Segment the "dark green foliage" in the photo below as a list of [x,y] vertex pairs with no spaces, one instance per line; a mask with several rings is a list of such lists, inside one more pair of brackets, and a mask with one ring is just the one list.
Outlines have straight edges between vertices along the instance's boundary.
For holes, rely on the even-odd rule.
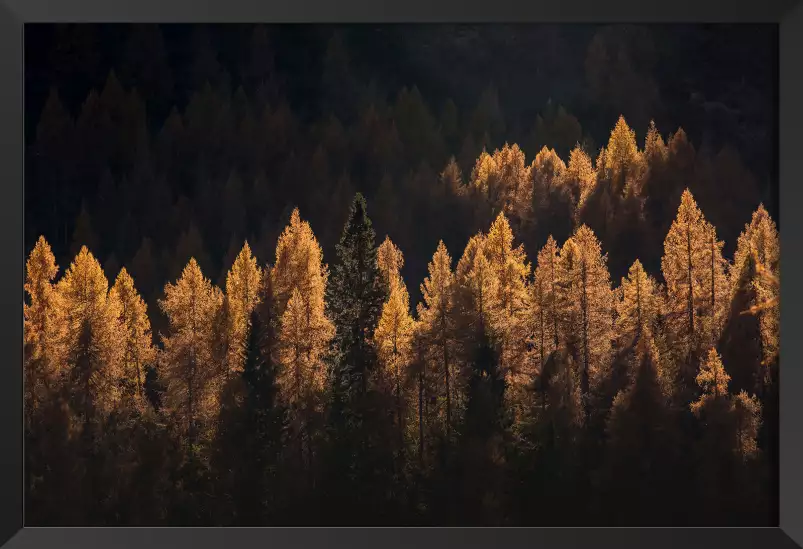
[[337,261],[332,268],[332,273],[327,289],[327,306],[330,319],[335,323],[336,333],[333,345],[333,367],[338,383],[342,383],[349,397],[356,393],[366,394],[371,371],[376,362],[375,350],[369,341],[378,322],[385,295],[376,259],[375,233],[368,215],[365,199],[358,192],[352,203],[349,216],[336,249]]

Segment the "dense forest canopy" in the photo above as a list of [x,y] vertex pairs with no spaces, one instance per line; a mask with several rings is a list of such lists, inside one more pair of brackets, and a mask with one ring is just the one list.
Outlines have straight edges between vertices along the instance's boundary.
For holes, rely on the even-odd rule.
[[[34,100],[41,99],[26,158],[26,271],[25,346],[27,515],[31,524],[478,524],[768,525],[777,523],[778,233],[766,123],[765,66],[741,78],[739,98],[759,96],[750,110],[712,122],[692,109],[713,106],[698,95],[681,104],[666,98],[700,82],[698,69],[688,68],[685,84],[670,85],[654,63],[673,59],[681,73],[683,53],[664,53],[665,27],[407,27],[404,41],[393,28],[206,27],[78,26],[35,28],[54,48],[35,48],[25,74]],[[524,46],[529,43],[568,44],[563,63],[537,49],[533,79],[560,74],[548,98],[538,89],[528,107],[513,82],[502,80],[456,93],[437,72],[479,44],[477,59]],[[675,29],[688,40],[734,31]],[[678,119],[691,120],[698,143],[680,126],[658,129]],[[371,71],[386,54],[400,66]],[[760,30],[745,31],[744,40],[763,44]]]

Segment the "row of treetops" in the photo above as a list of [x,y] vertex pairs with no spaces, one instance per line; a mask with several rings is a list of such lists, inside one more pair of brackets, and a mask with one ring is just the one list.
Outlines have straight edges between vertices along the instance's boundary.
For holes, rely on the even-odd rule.
[[[633,346],[659,353],[665,372],[695,364],[717,345],[737,293],[750,293],[745,307],[759,315],[762,360],[756,367],[772,362],[778,353],[778,233],[766,210],[760,206],[741,234],[733,263],[722,257],[722,245],[687,189],[665,241],[660,284],[635,261],[617,289],[613,289],[599,241],[587,226],[580,226],[561,247],[550,236],[531,268],[521,245],[516,246],[506,214],[500,213],[487,232],[472,236],[455,268],[443,241],[438,245],[421,288],[423,297],[413,316],[402,275],[403,253],[387,237],[375,252],[386,297],[376,330],[365,336],[375,348],[387,380],[398,386],[411,363],[424,361],[445,386],[447,425],[459,411],[460,363],[466,364],[480,332],[494,340],[499,368],[511,389],[528,386],[554,351],[573,357],[580,373],[580,391],[585,396],[604,380],[614,359],[614,350]],[[191,259],[176,282],[166,284],[159,305],[169,320],[168,334],[160,334],[160,345],[154,345],[145,305],[124,267],[110,289],[100,264],[84,246],[61,278],[48,242],[41,236],[28,259],[25,287],[26,403],[35,408],[55,385],[81,382],[83,412],[88,415],[113,409],[121,399],[143,403],[144,367],[155,366],[166,389],[163,405],[189,426],[212,418],[224,379],[242,369],[252,314],[263,303],[263,320],[274,322],[278,333],[267,351],[279,366],[277,381],[281,401],[291,407],[326,389],[326,356],[336,328],[327,307],[328,268],[311,227],[295,209],[277,244],[274,265],[260,267],[246,242],[228,274],[224,292],[203,275],[195,259]],[[365,202],[359,194],[352,206],[352,216],[360,204],[364,216]]]

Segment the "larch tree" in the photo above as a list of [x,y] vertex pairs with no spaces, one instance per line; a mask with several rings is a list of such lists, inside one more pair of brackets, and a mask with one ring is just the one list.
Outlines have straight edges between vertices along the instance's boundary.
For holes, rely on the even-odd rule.
[[714,348],[710,348],[705,361],[701,365],[696,381],[702,392],[700,398],[691,404],[692,411],[697,414],[709,404],[728,398],[728,385],[731,379],[724,367],[720,356]]
[[447,438],[451,436],[453,416],[453,403],[455,391],[459,385],[454,378],[455,350],[454,286],[455,280],[451,265],[452,260],[444,243],[440,241],[431,262],[427,265],[429,276],[425,278],[421,288],[423,300],[417,307],[419,326],[419,333],[426,349],[423,366],[432,365],[425,370],[435,372],[438,379],[443,378],[446,405],[444,420]]
[[56,287],[59,294],[59,320],[64,323],[65,328],[62,346],[66,363],[66,384],[69,400],[87,427],[100,416],[110,412],[119,400],[123,349],[120,345],[121,335],[117,302],[108,297],[108,282],[99,263],[84,245]]
[[575,211],[575,203],[573,195],[574,188],[566,183],[567,167],[555,150],[544,147],[535,157],[530,167],[531,193],[530,218],[527,223],[535,225],[538,243],[549,234],[553,234],[558,238],[567,238],[571,233],[574,226]]
[[732,379],[733,391],[746,390],[762,393],[769,384],[771,379],[769,364],[764,361],[764,347],[762,339],[761,315],[764,311],[758,309],[760,298],[758,291],[759,267],[756,254],[748,254],[744,261],[740,261],[739,273],[732,273],[733,286],[729,313],[719,345],[722,355]]
[[59,322],[56,316],[61,309],[58,303],[59,294],[55,291],[54,280],[58,272],[58,267],[50,246],[41,235],[26,262],[26,277],[24,289],[29,299],[24,303],[25,395],[26,423],[31,420],[31,413],[35,412],[40,402],[47,397],[51,383],[55,382],[55,375],[60,365],[57,351],[63,324]]
[[[534,373],[527,368],[526,354],[527,350],[526,343],[528,327],[528,313],[530,309],[530,296],[527,281],[531,270],[522,245],[514,246],[514,236],[504,212],[500,213],[490,228],[483,249],[497,281],[495,301],[499,309],[495,316],[496,324],[494,331],[498,334],[500,347],[498,355],[501,374],[506,380],[510,388],[522,389],[530,384]],[[516,401],[510,403],[515,407],[520,403]],[[508,396],[515,395],[515,391],[509,391]]]
[[401,251],[391,240],[387,235],[385,239],[377,250],[377,260],[383,284],[385,287],[389,299],[392,284],[394,283],[396,278],[400,276],[400,272],[404,265],[404,258]]
[[577,223],[577,216],[588,196],[593,192],[596,181],[596,176],[592,160],[586,152],[578,145],[570,153],[565,175],[564,180],[571,190],[573,196],[575,207],[575,217],[574,222]]
[[735,425],[737,442],[736,447],[736,453],[743,461],[755,457],[759,452],[757,441],[762,420],[762,407],[758,398],[742,390],[731,398],[733,407],[732,413]]
[[621,192],[627,184],[631,182],[641,160],[636,141],[635,132],[627,124],[623,116],[620,116],[610,135],[605,157],[605,168],[614,181],[619,181],[615,189]]
[[327,290],[328,270],[322,259],[322,250],[308,223],[301,220],[298,209],[294,209],[289,224],[279,238],[276,249],[276,261],[271,274],[277,314],[279,321],[277,386],[279,402],[290,410],[290,420],[299,444],[299,452],[302,458],[306,445],[308,461],[312,458],[309,425],[314,415],[320,411],[320,397],[326,377],[324,357],[334,332],[332,323],[326,314],[324,297]]
[[161,378],[167,384],[163,403],[181,425],[182,436],[190,448],[210,435],[206,431],[217,409],[221,379],[220,374],[214,363],[214,321],[223,303],[222,292],[205,277],[195,259],[191,258],[176,283],[168,283],[164,290],[165,298],[158,303],[169,321],[169,336],[163,336],[164,351],[160,367]]
[[530,176],[532,183],[532,193],[533,209],[536,213],[547,208],[549,198],[556,188],[561,185],[566,174],[566,165],[554,149],[543,147],[536,155],[530,167]]
[[527,198],[532,193],[528,188],[531,184],[529,169],[526,163],[524,152],[515,143],[511,145],[506,143],[501,149],[495,151],[493,155],[495,167],[497,171],[493,181],[497,187],[491,191],[499,210],[510,213],[518,210],[522,198]]
[[390,282],[389,298],[385,303],[373,338],[375,343],[382,373],[380,377],[384,382],[385,392],[393,396],[395,403],[395,413],[399,437],[399,451],[403,451],[404,445],[408,404],[408,391],[407,383],[411,376],[409,369],[412,359],[412,348],[415,324],[410,314],[409,293],[400,275],[393,275]]
[[123,267],[118,275],[110,292],[110,299],[116,302],[116,309],[119,315],[118,320],[123,337],[123,361],[122,361],[125,396],[132,398],[137,405],[143,404],[145,397],[144,387],[145,381],[146,367],[155,365],[157,351],[153,344],[150,322],[147,315],[147,307],[134,285],[134,280]]
[[609,275],[606,264],[607,256],[602,254],[600,244],[595,235],[587,226],[583,224],[563,246],[560,253],[560,302],[563,313],[563,321],[568,347],[574,355],[575,362],[580,366],[580,384],[586,419],[591,415],[590,391],[595,389],[608,373],[611,357],[611,340],[613,324],[613,301]]
[[472,379],[489,377],[497,381],[491,384],[505,383],[499,368],[498,343],[500,336],[496,331],[498,325],[497,318],[501,311],[498,300],[498,282],[496,272],[489,261],[485,251],[487,236],[479,232],[470,239],[456,267],[454,296],[456,325],[455,338],[462,368],[458,371],[454,381],[456,389],[453,393],[461,399],[458,405],[462,416],[468,412]]
[[661,302],[656,282],[651,276],[647,274],[640,262],[636,260],[629,269],[628,276],[622,278],[619,300],[616,304],[616,334],[621,346],[631,346],[641,339],[653,337],[656,327],[656,323],[661,310]]
[[[713,515],[744,512],[739,508],[746,502],[740,500],[748,495],[749,481],[740,475],[745,464],[755,458],[758,452],[757,440],[761,424],[761,405],[758,399],[742,391],[736,395],[729,395],[728,390],[730,378],[717,351],[711,347],[696,379],[702,393],[700,398],[691,404],[691,410],[701,422],[703,436],[698,447],[698,477],[697,484],[703,503],[711,508]],[[734,508],[730,507],[738,501],[741,506]]]
[[534,280],[531,286],[533,294],[532,301],[532,319],[534,323],[533,336],[536,350],[539,360],[539,369],[544,365],[549,355],[558,349],[559,341],[559,323],[560,315],[558,310],[559,257],[559,247],[550,234],[544,247],[538,252]]
[[700,357],[703,349],[710,348],[718,333],[728,295],[724,277],[725,265],[721,252],[722,243],[716,239],[715,230],[704,218],[688,189],[683,193],[677,215],[664,241],[664,255],[661,263],[663,276],[667,287],[666,313],[668,323],[675,339],[675,346],[678,362],[686,365],[680,374],[685,378],[693,374],[695,363]]
[[755,264],[755,272],[746,283],[751,285],[757,296],[756,302],[751,304],[750,312],[757,317],[760,329],[760,342],[762,350],[762,362],[767,366],[777,359],[779,343],[779,294],[780,290],[779,277],[779,238],[776,225],[762,204],[754,213],[750,222],[739,237],[731,271],[731,299],[738,290],[743,273],[751,255]]
[[247,338],[248,325],[251,314],[258,303],[263,274],[247,242],[245,242],[226,277],[226,291],[229,323],[230,355],[228,365],[232,372],[242,372]]

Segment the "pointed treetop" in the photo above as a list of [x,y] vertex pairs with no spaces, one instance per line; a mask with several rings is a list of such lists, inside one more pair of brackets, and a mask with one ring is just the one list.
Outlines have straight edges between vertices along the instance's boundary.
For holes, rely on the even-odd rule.
[[696,379],[697,383],[706,395],[712,395],[718,397],[727,395],[727,389],[730,377],[725,370],[718,352],[714,348],[710,348],[706,361],[701,366],[700,371]]
[[[55,262],[55,258],[49,244],[43,236],[40,236],[37,241],[29,257],[26,262],[26,269],[28,280],[42,279],[43,280],[52,281],[58,272],[58,267]],[[26,290],[30,290],[26,284]]]
[[388,287],[389,292],[393,283],[397,280],[404,265],[404,259],[401,251],[391,240],[387,235],[385,239],[379,247],[377,253],[377,260],[384,284]]

